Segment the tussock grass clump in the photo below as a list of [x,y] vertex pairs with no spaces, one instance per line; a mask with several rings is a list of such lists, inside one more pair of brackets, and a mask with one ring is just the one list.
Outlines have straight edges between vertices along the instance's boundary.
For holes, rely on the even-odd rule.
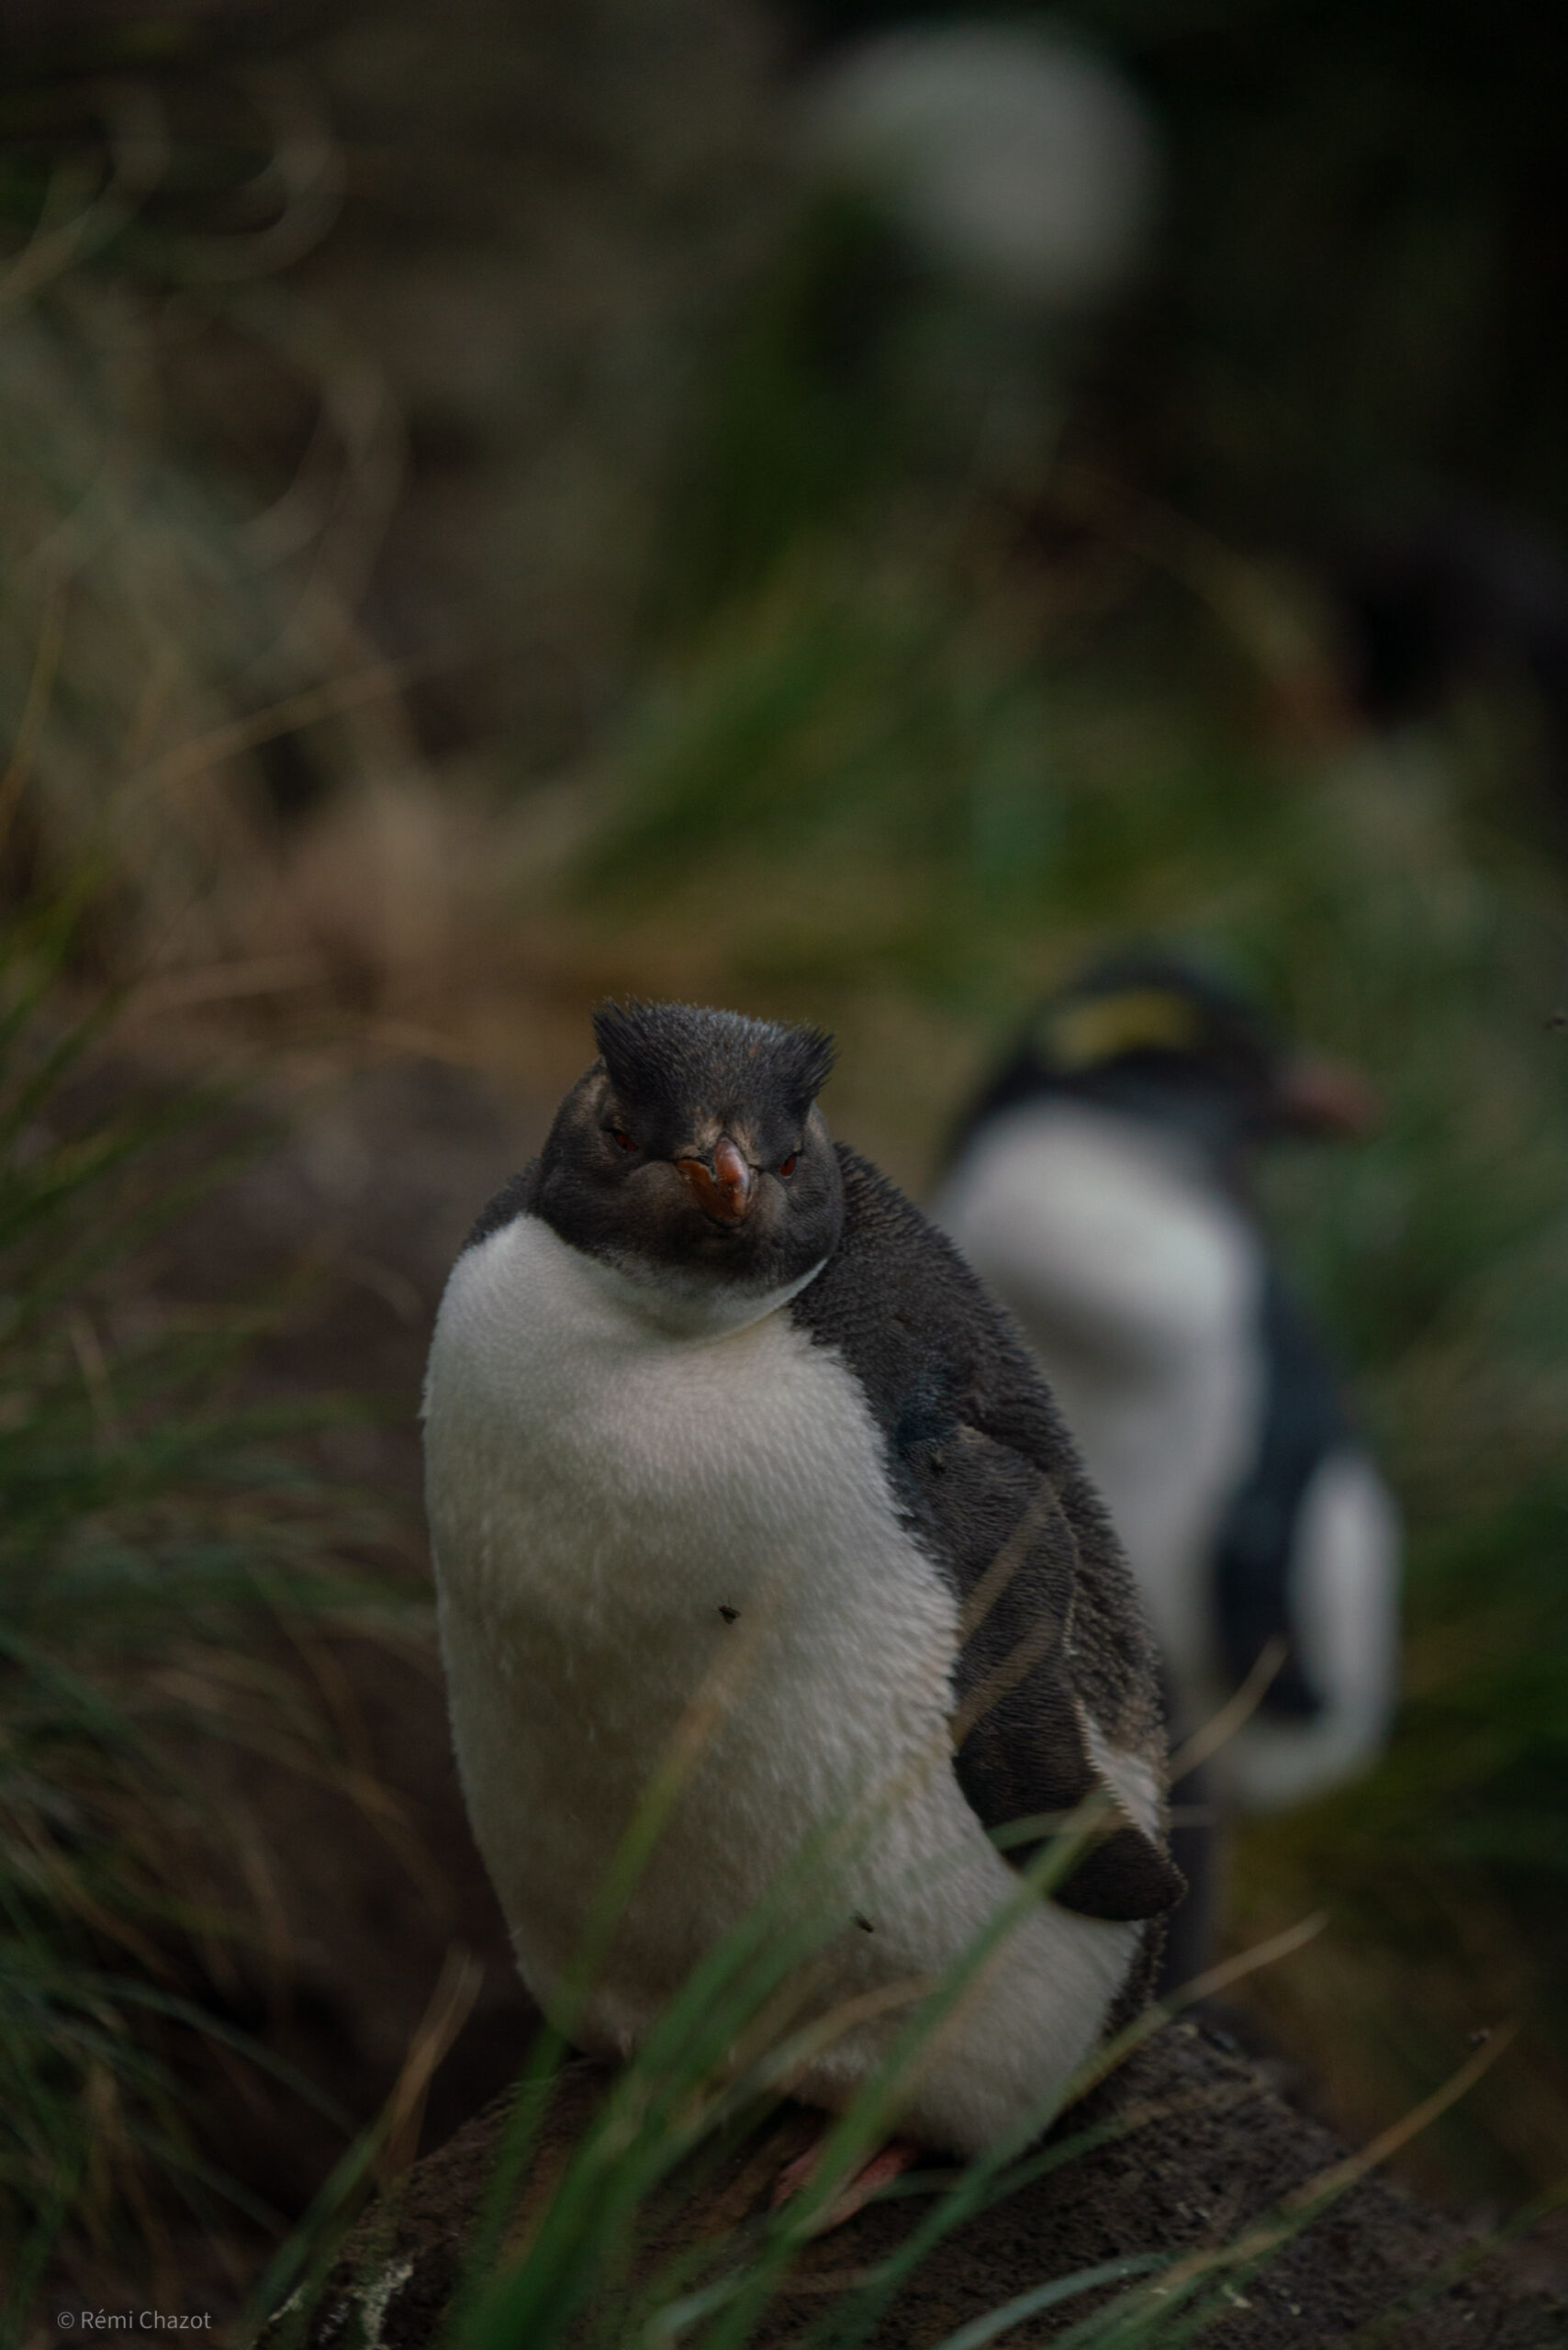
[[221,1170],[218,1104],[209,1097],[151,1103],[89,1079],[88,1063],[107,1012],[73,1013],[58,984],[72,923],[60,915],[0,930],[0,2266],[7,2322],[17,2322],[50,2260],[118,2259],[173,2281],[169,2226],[184,2200],[207,2223],[226,2195],[263,2228],[276,2223],[225,2181],[180,2081],[193,2034],[248,2063],[260,2056],[214,2009],[239,1945],[267,1943],[264,1888],[245,1886],[240,1825],[209,1806],[200,1783],[203,1743],[217,1739],[330,1769],[330,1741],[299,1682],[274,1662],[288,1628],[345,1601],[349,1580],[321,1562],[350,1528],[346,1505],[328,1505],[277,1440],[300,1416],[241,1408],[233,1377],[259,1318],[253,1309],[183,1315],[151,1297],[138,1271],[140,1253]]
[[330,978],[299,840],[319,801],[395,785],[418,767],[394,668],[363,634],[357,612],[401,473],[401,423],[380,369],[343,328],[304,298],[286,272],[330,227],[342,191],[342,160],[308,74],[277,62],[225,54],[220,28],[193,27],[190,58],[175,37],[162,73],[102,80],[99,67],[120,62],[108,28],[101,61],[85,37],[67,62],[25,42],[0,106],[0,737],[8,745],[0,796],[0,892],[12,901],[73,887],[86,855],[103,867],[89,959],[114,976],[223,966],[240,995],[290,993]]
[[[227,2188],[209,2154],[218,2133],[187,2109],[192,2033],[237,2066],[241,2042],[218,2018],[240,1944],[276,1941],[268,1885],[200,1786],[202,1740],[217,1737],[330,1773],[324,1728],[300,1678],[277,1665],[291,1629],[344,1595],[319,1565],[352,1511],[308,1485],[276,1439],[287,1423],[238,1408],[235,1370],[261,1317],[251,1308],[178,1315],[149,1289],[144,1247],[221,1174],[226,1126],[214,1100],[157,1096],[95,1050],[115,1000],[81,1011],[104,982],[196,975],[197,1001],[308,987],[320,967],[311,920],[288,905],[290,785],[391,769],[403,753],[393,677],[360,643],[353,612],[397,473],[397,424],[374,368],[277,280],[331,220],[337,154],[301,81],[259,64],[236,74],[205,36],[127,61],[134,27],[64,41],[20,41],[0,107],[0,2331],[17,2321],[50,2258],[171,2278],[182,2200],[209,2218]],[[275,481],[254,466],[259,413],[276,423]]]

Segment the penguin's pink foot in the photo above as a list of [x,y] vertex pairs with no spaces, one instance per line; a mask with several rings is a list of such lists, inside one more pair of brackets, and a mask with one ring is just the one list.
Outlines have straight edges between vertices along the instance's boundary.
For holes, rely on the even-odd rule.
[[[888,2141],[871,2159],[846,2183],[835,2197],[813,2216],[807,2232],[814,2237],[836,2229],[874,2199],[880,2189],[919,2161],[922,2149],[910,2140],[895,2139]],[[781,2170],[771,2199],[775,2210],[808,2187],[819,2168],[831,2124],[825,2124],[813,2143]]]

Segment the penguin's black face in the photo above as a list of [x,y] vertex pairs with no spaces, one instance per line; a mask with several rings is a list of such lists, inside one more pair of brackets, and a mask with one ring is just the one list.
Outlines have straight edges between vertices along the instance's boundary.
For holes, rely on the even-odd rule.
[[662,1004],[603,1008],[593,1022],[602,1055],[562,1103],[540,1162],[534,1211],[569,1244],[612,1262],[749,1292],[765,1292],[800,1280],[833,1250],[843,1223],[842,1179],[835,1152],[814,1100],[832,1066],[832,1042],[820,1033],[684,1005]]

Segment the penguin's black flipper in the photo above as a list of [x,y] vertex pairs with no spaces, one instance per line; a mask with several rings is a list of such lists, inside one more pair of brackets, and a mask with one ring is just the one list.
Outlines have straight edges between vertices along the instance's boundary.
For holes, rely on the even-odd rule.
[[[1110,1748],[1148,1753],[1160,1736],[1156,1664],[1128,1568],[1066,1429],[1022,1344],[953,1247],[871,1166],[841,1146],[846,1216],[840,1248],[789,1309],[814,1339],[839,1351],[861,1385],[887,1441],[890,1474],[912,1527],[959,1603],[961,1646],[955,1668],[955,1772],[966,1798],[988,1831],[1038,1815],[1066,1815],[1107,1782],[1092,1757],[1090,1721]],[[1094,1841],[1053,1897],[1082,1914],[1127,1921],[1161,1915],[1182,1899],[1185,1883],[1159,1844],[1120,1814],[1122,1823]],[[1019,1865],[1037,1845],[1008,1852]]]
[[[962,1419],[946,1445],[912,1447],[905,1460],[925,1505],[921,1515],[961,1594],[963,1643],[956,1667],[955,1772],[969,1806],[990,1830],[1040,1814],[1065,1816],[1107,1784],[1090,1753],[1083,1699],[1075,1686],[1079,1643],[1074,1637],[1085,1580],[1078,1543],[1054,1483],[1026,1459]],[[1118,1813],[1123,1823],[1096,1837],[1055,1895],[1065,1908],[1106,1919],[1133,1920],[1163,1914],[1183,1898],[1185,1881],[1157,1843]],[[1040,1849],[1038,1840],[1008,1849],[1007,1858],[1021,1867]]]
[[1053,1896],[1059,1905],[1076,1913],[1109,1921],[1134,1922],[1169,1915],[1187,1898],[1189,1887],[1183,1874],[1152,1839],[1130,1824],[1110,1833],[1077,1864],[1069,1879]]
[[1291,1575],[1300,1516],[1306,1490],[1325,1460],[1353,1439],[1323,1348],[1273,1269],[1265,1281],[1260,1319],[1266,1380],[1262,1422],[1252,1468],[1231,1499],[1215,1538],[1214,1586],[1217,1640],[1232,1683],[1239,1687],[1271,1641],[1282,1643],[1282,1662],[1259,1699],[1263,1714],[1308,1722],[1323,1712],[1323,1698],[1305,1662]]

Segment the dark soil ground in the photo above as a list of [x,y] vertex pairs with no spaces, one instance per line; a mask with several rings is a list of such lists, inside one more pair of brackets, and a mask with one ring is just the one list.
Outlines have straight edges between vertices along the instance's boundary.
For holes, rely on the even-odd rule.
[[[929,2256],[870,2339],[878,2350],[919,2350],[1047,2279],[1132,2254],[1193,2253],[1228,2241],[1344,2157],[1343,2146],[1270,2089],[1260,2073],[1202,2026],[1177,2023],[1165,2029],[1124,2067],[1114,2088],[1117,2110],[1148,2112],[1143,2126],[1070,2162],[974,2218]],[[1568,2300],[1523,2291],[1494,2265],[1481,2265],[1473,2240],[1381,2178],[1365,2177],[1262,2266],[1230,2285],[1203,2339],[1245,2350],[1347,2344],[1354,2331],[1406,2306],[1377,2341],[1394,2350],[1545,2350],[1568,2339]],[[497,2106],[415,2168],[388,2209],[373,2216],[333,2273],[308,2341],[313,2350],[353,2337],[348,2320],[359,2315],[374,2350],[426,2350],[460,2276],[464,2237],[487,2178],[506,2110]],[[755,2335],[756,2350],[784,2350],[822,2311],[824,2297],[893,2252],[923,2210],[914,2199],[876,2204],[810,2246]],[[777,2170],[798,2150],[808,2124],[801,2109],[789,2107],[761,2136],[746,2142],[665,2224],[646,2254],[648,2266],[767,2206]],[[592,2113],[607,2076],[581,2059],[562,2075],[519,2217],[521,2229]],[[1007,2332],[1018,2346],[1049,2341],[1094,2305],[1084,2296]],[[1440,2281],[1450,2263],[1469,2272]]]

